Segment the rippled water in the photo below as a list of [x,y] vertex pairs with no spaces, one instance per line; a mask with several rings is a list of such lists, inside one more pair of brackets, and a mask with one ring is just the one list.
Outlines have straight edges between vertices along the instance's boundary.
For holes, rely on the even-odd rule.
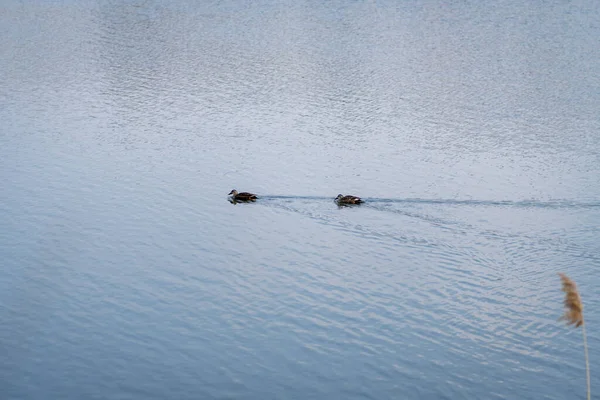
[[[581,333],[556,321],[562,312],[559,270],[577,280],[586,306],[593,392],[600,382],[600,302],[596,296],[600,282],[600,46],[600,3],[595,1],[531,3],[503,0],[499,2],[320,2],[52,1],[6,1],[0,6],[0,258],[0,391],[5,399],[333,399],[548,399],[585,398],[585,376]],[[232,188],[257,192],[261,197],[256,203],[231,205],[225,197]],[[364,196],[366,204],[339,209],[332,200],[339,193]]]

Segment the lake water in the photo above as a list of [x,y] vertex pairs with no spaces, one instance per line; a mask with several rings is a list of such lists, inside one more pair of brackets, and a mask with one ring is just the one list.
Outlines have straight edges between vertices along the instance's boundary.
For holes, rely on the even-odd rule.
[[[502,1],[330,1],[22,1],[5,0],[0,7],[0,387],[2,399],[550,399],[585,398],[585,371],[581,332],[557,321],[563,310],[558,271],[568,273],[579,285],[585,305],[592,372],[592,393],[600,391],[600,142],[600,3],[594,0],[534,2]],[[256,203],[230,205],[226,194],[233,188],[262,196]],[[338,209],[332,199],[339,193],[363,196],[365,205]]]

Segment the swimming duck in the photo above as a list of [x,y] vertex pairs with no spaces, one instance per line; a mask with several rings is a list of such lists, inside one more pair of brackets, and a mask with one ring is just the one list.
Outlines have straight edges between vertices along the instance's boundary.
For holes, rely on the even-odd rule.
[[347,195],[345,196],[341,194],[337,194],[339,195],[335,198],[335,200],[338,204],[339,205],[343,205],[358,204],[363,203],[363,200],[359,197],[351,195]]
[[241,192],[241,193],[234,189],[228,194],[231,195],[233,200],[240,201],[254,201],[257,199],[257,195],[247,192]]

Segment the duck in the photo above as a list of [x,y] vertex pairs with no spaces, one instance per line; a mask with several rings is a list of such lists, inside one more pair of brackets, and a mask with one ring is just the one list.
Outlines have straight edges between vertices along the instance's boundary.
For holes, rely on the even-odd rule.
[[335,199],[336,203],[338,203],[338,205],[350,205],[363,203],[363,200],[359,197],[352,195],[346,195],[338,194],[338,195]]
[[239,192],[235,189],[234,189],[228,194],[233,197],[232,198],[233,200],[238,201],[254,201],[257,199],[257,195],[252,193],[246,192]]

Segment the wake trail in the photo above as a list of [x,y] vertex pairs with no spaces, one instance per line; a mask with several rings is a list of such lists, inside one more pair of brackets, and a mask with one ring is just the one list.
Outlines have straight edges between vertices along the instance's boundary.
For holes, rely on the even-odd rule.
[[[558,209],[563,208],[577,209],[588,208],[600,208],[600,202],[580,202],[569,200],[552,200],[548,201],[530,200],[513,201],[507,200],[478,200],[468,199],[464,200],[456,199],[435,199],[413,198],[376,198],[362,197],[364,203],[360,206],[366,206],[370,204],[420,204],[462,206],[479,206],[502,207],[529,208],[554,208]],[[274,195],[259,195],[259,199],[264,200],[303,200],[326,201],[334,202],[334,197],[324,196]]]

